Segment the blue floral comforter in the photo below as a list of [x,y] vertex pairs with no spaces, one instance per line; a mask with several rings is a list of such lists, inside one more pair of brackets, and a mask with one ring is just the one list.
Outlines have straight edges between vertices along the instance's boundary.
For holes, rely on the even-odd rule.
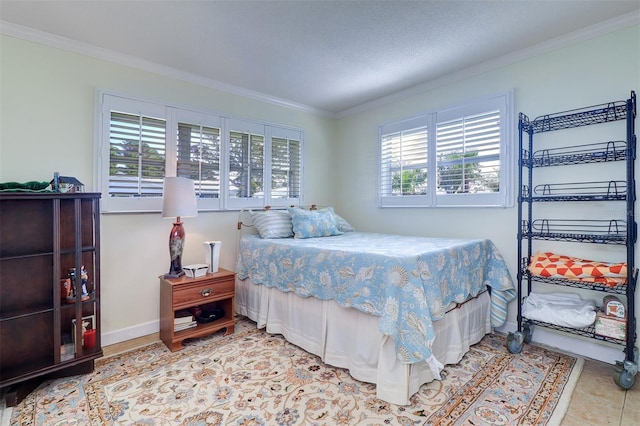
[[312,296],[321,299],[333,299],[341,306],[354,308],[372,315],[380,316],[379,327],[381,332],[394,338],[397,355],[401,363],[413,363],[432,358],[430,347],[435,337],[432,322],[443,317],[447,306],[452,302],[463,302],[470,296],[475,296],[486,286],[490,286],[492,294],[492,325],[499,326],[506,320],[506,303],[516,297],[512,279],[503,258],[490,240],[471,240],[417,237],[357,232],[349,232],[338,236],[303,239],[263,239],[256,235],[244,235],[241,240],[236,268],[238,279],[250,278],[255,283],[277,288],[285,292],[291,291],[302,297]]

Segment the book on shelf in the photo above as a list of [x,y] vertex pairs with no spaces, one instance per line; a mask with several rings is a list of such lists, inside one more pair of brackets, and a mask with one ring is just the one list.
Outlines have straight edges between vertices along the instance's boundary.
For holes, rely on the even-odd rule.
[[174,325],[174,332],[180,331],[195,327],[197,326],[197,322],[196,321],[192,321],[187,323],[179,324]]
[[187,324],[193,322],[195,322],[195,319],[191,311],[187,310],[180,310],[175,312],[174,317],[174,326],[181,324]]

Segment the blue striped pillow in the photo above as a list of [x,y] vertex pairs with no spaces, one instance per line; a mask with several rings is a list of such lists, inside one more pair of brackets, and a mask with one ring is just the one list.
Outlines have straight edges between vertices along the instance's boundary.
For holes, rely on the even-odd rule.
[[256,227],[260,236],[265,239],[288,238],[293,236],[292,223],[290,215],[287,211],[270,210],[263,212],[251,212],[251,217],[253,225]]

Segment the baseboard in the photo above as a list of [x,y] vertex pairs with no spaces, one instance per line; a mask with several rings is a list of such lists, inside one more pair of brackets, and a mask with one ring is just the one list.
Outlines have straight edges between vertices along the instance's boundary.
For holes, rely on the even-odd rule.
[[103,347],[106,346],[145,336],[159,332],[159,320],[149,322],[102,334],[101,337],[101,343]]
[[[615,361],[621,361],[625,359],[624,347],[604,342],[597,341],[562,332],[557,332],[541,327],[534,327],[532,337],[532,342],[558,349],[558,350],[601,361],[610,364],[615,364]],[[517,323],[508,322],[501,327],[494,329],[498,332],[506,334],[517,330]]]
[[[570,352],[574,354],[612,364],[625,358],[623,347],[583,338],[566,333],[556,332],[540,327],[534,327],[532,338],[533,342],[551,347],[566,352]],[[157,320],[125,328],[102,334],[102,346],[106,346],[145,336],[159,332],[159,320]],[[507,322],[501,327],[494,329],[498,332],[506,334],[517,330],[517,324],[512,322]]]

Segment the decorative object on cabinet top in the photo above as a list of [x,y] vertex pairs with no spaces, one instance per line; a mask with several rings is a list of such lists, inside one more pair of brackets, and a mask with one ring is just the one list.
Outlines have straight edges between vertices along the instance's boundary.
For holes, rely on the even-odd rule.
[[0,182],[0,192],[50,192],[49,187],[49,182],[31,181],[22,183],[20,182]]
[[58,172],[54,172],[54,178],[50,182],[51,187],[54,192],[69,193],[84,192],[84,184],[74,177],[68,176],[60,176]]
[[70,176],[60,176],[58,172],[54,172],[54,178],[48,182],[44,181],[10,182],[0,182],[0,192],[45,192],[68,193],[73,193],[84,192],[84,184],[74,177]]
[[183,269],[187,277],[192,278],[202,277],[202,276],[206,275],[210,265],[204,264],[193,264],[191,265],[184,265]]

